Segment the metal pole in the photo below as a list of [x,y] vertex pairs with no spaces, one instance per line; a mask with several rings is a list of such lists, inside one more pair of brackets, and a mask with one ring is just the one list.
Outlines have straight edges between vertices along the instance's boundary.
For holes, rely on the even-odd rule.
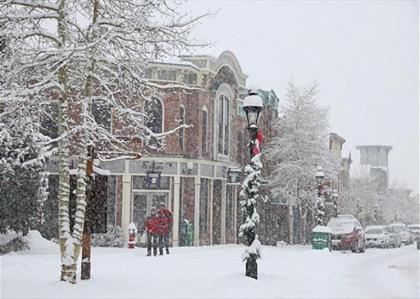
[[[252,278],[257,279],[258,277],[258,273],[257,258],[256,254],[250,254],[249,257],[246,262],[246,276]],[[251,140],[250,147],[250,157],[252,161],[253,155],[253,147],[256,145],[257,128],[248,128],[248,129],[250,133]],[[251,246],[254,243],[256,232],[254,227],[253,229],[249,230],[246,235],[247,246]],[[247,206],[246,209],[247,214],[249,218],[252,218],[252,216],[254,212],[254,204],[250,204],[252,205]],[[253,197],[253,194],[249,195]]]

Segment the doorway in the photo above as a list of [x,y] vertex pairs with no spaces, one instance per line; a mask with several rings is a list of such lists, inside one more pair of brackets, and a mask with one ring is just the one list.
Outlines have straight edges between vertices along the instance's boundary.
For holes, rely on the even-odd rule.
[[133,222],[136,226],[139,233],[143,233],[145,229],[145,220],[148,215],[150,215],[151,210],[152,206],[158,208],[160,203],[164,202],[166,207],[168,207],[168,203],[169,193],[167,192],[139,192],[135,191],[133,194]]

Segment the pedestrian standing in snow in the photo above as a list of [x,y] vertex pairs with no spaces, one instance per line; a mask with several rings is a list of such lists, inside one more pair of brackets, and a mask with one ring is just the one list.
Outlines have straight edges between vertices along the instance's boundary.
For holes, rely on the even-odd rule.
[[153,253],[155,257],[157,254],[157,247],[159,239],[160,228],[159,219],[156,208],[152,206],[151,211],[151,215],[148,216],[145,221],[145,225],[147,233],[147,256],[151,256],[151,250],[153,246]]
[[161,201],[160,206],[160,208],[158,213],[159,219],[160,228],[159,243],[159,251],[160,255],[163,255],[163,248],[164,246],[166,250],[166,254],[169,254],[169,235],[172,228],[173,221],[172,212],[165,207],[165,203]]

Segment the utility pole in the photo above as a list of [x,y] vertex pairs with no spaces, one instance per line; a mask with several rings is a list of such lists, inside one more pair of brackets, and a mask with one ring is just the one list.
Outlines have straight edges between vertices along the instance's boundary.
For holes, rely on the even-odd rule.
[[91,273],[91,261],[90,263],[91,255],[91,214],[90,207],[92,203],[93,191],[93,168],[94,150],[93,146],[88,146],[88,157],[86,170],[87,190],[87,194],[86,198],[87,202],[86,207],[84,229],[82,241],[82,251],[81,274],[81,279],[84,280],[90,279]]

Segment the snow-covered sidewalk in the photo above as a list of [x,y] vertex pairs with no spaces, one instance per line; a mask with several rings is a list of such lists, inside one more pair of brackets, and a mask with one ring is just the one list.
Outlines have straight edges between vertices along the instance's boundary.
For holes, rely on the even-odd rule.
[[80,281],[75,285],[66,284],[59,281],[59,254],[55,244],[35,244],[32,250],[17,254],[9,254],[1,257],[1,298],[382,298],[419,298],[419,252],[413,245],[396,249],[369,249],[363,254],[321,251],[313,251],[310,247],[288,246],[263,248],[263,259],[259,261],[259,280],[248,279],[244,275],[244,264],[239,260],[243,249],[239,246],[232,245],[194,248],[173,248],[169,256],[147,257],[144,249],[137,248],[133,250],[118,248],[92,248],[92,278],[88,281]]

